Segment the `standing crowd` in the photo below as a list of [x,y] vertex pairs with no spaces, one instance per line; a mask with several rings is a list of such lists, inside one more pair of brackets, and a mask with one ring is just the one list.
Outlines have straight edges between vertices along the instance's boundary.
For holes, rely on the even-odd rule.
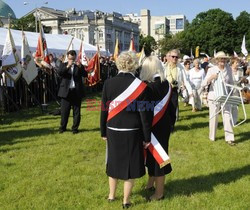
[[[128,209],[131,205],[130,197],[134,183],[134,179],[142,177],[145,173],[145,165],[149,176],[146,190],[153,192],[148,201],[164,199],[164,189],[165,175],[172,171],[170,161],[163,165],[159,164],[158,159],[164,156],[161,152],[157,153],[160,147],[168,154],[169,137],[174,130],[175,121],[178,120],[179,113],[178,102],[181,95],[185,106],[192,105],[192,112],[201,111],[203,106],[209,107],[209,140],[215,141],[218,124],[218,110],[221,109],[221,103],[216,101],[216,87],[219,80],[221,84],[237,85],[244,88],[242,91],[249,93],[250,75],[249,66],[245,69],[239,68],[240,60],[237,58],[230,59],[223,51],[218,52],[211,62],[208,57],[204,58],[202,64],[199,59],[193,60],[185,55],[181,64],[180,59],[180,51],[174,49],[167,53],[163,63],[155,56],[150,56],[145,58],[141,66],[139,68],[138,59],[134,52],[122,52],[116,61],[118,71],[118,75],[106,81],[103,88],[100,125],[101,129],[101,135],[106,144],[106,172],[109,178],[109,190],[108,201],[111,202],[116,199],[116,191],[118,180],[124,180],[124,191],[122,207]],[[238,107],[227,103],[221,110],[223,120],[226,142],[231,146],[235,145],[231,113],[236,113],[232,116],[237,123],[237,111]],[[230,87],[225,86],[228,92]],[[234,95],[240,94],[235,91]]]

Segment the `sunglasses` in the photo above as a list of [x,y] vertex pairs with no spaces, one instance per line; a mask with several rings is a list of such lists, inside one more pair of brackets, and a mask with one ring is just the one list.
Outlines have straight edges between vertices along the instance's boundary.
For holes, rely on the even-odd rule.
[[180,57],[176,56],[172,56],[170,57],[178,59]]

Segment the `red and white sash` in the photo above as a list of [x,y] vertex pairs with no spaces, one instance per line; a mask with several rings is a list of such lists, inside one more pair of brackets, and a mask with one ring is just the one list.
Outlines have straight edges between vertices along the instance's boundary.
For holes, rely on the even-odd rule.
[[123,110],[130,104],[143,92],[147,85],[139,79],[137,78],[134,79],[134,80],[125,91],[124,91],[112,101],[110,102],[109,107],[109,111],[107,121],[108,121],[118,114]]
[[[156,138],[152,132],[151,135],[151,140],[150,144],[148,148],[151,153],[157,162],[160,166],[160,168],[161,168],[170,163],[170,159],[169,157],[161,145]],[[154,116],[153,120],[152,127],[161,119],[165,112],[168,106],[170,99],[171,94],[172,90],[170,85],[169,87],[169,90],[165,97],[154,107]]]

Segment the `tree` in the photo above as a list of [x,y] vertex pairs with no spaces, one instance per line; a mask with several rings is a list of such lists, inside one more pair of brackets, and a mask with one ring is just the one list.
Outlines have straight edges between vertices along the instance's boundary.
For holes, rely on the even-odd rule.
[[236,23],[236,28],[237,36],[235,38],[236,43],[235,47],[235,51],[238,53],[241,52],[241,47],[243,36],[246,35],[246,48],[250,51],[250,17],[250,13],[247,13],[246,11],[242,11],[238,17],[237,17],[235,21]]
[[183,46],[183,50],[185,53],[190,52],[191,47],[193,50],[196,46],[200,46],[200,51],[205,52],[212,56],[215,49],[217,51],[222,50],[231,54],[233,53],[235,44],[236,28],[236,24],[233,18],[232,14],[226,12],[219,9],[212,9],[205,12],[199,13],[196,17],[186,29],[180,36],[183,41],[184,45]]
[[35,32],[36,30],[35,18],[33,14],[31,14],[25,17],[23,17],[19,19],[14,20],[11,25],[11,27],[12,29],[28,31]]
[[149,36],[143,37],[143,35],[140,35],[139,44],[140,51],[144,45],[144,49],[146,56],[149,56],[150,55],[152,51],[156,50],[157,46],[157,44],[155,40],[152,36]]
[[164,55],[169,51],[172,49],[180,49],[178,50],[182,51],[183,41],[181,34],[182,33],[178,33],[174,35],[168,34],[166,34],[164,38],[159,41],[159,45],[161,50],[161,54]]

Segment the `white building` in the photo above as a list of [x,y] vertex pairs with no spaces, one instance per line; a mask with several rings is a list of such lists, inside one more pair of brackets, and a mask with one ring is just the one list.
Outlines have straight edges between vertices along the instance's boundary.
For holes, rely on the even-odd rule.
[[128,14],[123,17],[126,18],[126,19],[139,24],[140,33],[144,36],[150,35],[151,36],[157,41],[164,37],[165,33],[175,34],[185,29],[185,25],[186,19],[185,15],[177,15],[157,16],[151,16],[150,11],[151,10],[146,9],[142,9],[140,12],[140,17],[136,14]]
[[139,27],[138,23],[135,23],[125,19],[121,14],[114,12],[110,14],[99,11],[91,11],[87,10],[83,11],[77,11],[74,9],[67,11],[56,10],[51,8],[41,7],[42,8],[35,9],[26,15],[33,14],[38,18],[45,27],[49,33],[55,34],[59,34],[63,33],[70,34],[75,37],[81,39],[86,42],[94,45],[98,45],[102,48],[106,49],[112,54],[114,50],[116,37],[118,37],[119,41],[119,46],[120,50],[128,50],[130,42],[132,36],[134,37],[135,47],[138,52],[139,50]]
[[175,34],[184,30],[185,28],[186,19],[185,15],[169,15],[165,17],[169,20],[169,23],[170,33]]

